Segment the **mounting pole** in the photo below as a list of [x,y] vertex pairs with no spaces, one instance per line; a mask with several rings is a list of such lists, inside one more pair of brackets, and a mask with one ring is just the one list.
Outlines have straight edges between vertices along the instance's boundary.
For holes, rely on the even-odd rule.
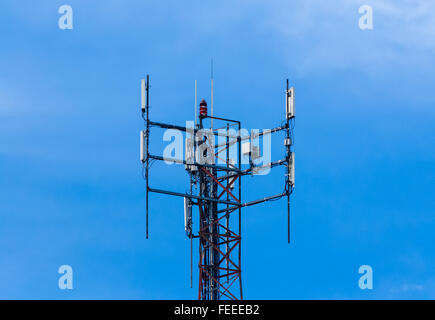
[[211,129],[213,132],[213,120],[214,112],[213,114],[214,108],[214,87],[213,70],[213,59],[211,59]]
[[[226,138],[226,147],[225,145],[226,153],[226,162],[228,169],[230,166],[230,160],[229,156],[230,151],[229,142],[229,123],[227,123],[226,127],[226,131],[227,135]],[[229,208],[229,204],[227,204],[226,209],[227,210],[226,215],[226,229],[228,230],[230,229],[230,225],[229,218],[230,220]],[[230,249],[230,246],[228,242],[226,245],[226,253],[228,253]],[[227,186],[231,185],[230,184],[230,179],[228,176],[226,180]],[[227,201],[230,201],[230,196],[228,192],[227,191],[226,196]],[[229,264],[229,260],[226,260],[226,267],[228,270],[230,266]],[[227,275],[227,283],[229,283],[230,279],[230,275]]]
[[[288,244],[290,244],[290,187],[291,189],[290,177],[287,175],[287,215],[288,223],[287,221],[288,231]],[[290,139],[290,123],[288,115],[286,113],[286,139]],[[287,163],[289,167],[290,165],[290,154],[291,156],[290,146],[292,142],[290,142],[290,143],[286,145],[286,153]],[[286,82],[286,104],[288,100],[289,90],[289,79],[287,79]],[[287,168],[287,173],[288,175],[289,174],[289,170]]]
[[194,127],[196,130],[197,124],[197,116],[198,118],[197,111],[198,106],[197,99],[197,80],[195,80],[195,114]]
[[[242,273],[241,254],[241,250],[242,228],[242,213],[240,205],[238,209],[239,227],[238,225],[239,230],[239,234],[240,240],[238,248],[239,250],[238,259],[238,263],[240,271],[239,277],[240,287],[240,296],[242,301],[243,299],[242,278]],[[238,167],[240,172],[242,170],[241,157],[242,150],[241,149],[241,124],[242,123],[238,122],[237,144],[238,150]],[[240,174],[238,183],[239,191],[238,189],[239,197],[239,201],[242,202],[242,188],[241,184],[242,182],[242,177]]]
[[150,131],[149,126],[150,128],[149,113],[149,75],[147,75],[146,86],[146,112],[145,110],[146,116],[146,152],[147,150],[146,159],[146,174],[145,172],[146,178],[146,239],[150,238],[149,237],[149,135]]

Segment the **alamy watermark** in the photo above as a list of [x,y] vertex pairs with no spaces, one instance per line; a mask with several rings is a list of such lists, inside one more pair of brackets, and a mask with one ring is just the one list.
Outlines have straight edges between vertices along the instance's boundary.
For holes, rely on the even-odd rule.
[[362,15],[359,19],[359,28],[362,30],[373,30],[373,8],[369,5],[363,5],[359,8],[358,12]]
[[73,10],[71,6],[69,5],[63,5],[59,7],[58,12],[58,13],[62,15],[59,19],[58,21],[58,25],[61,30],[72,30],[73,28]]
[[69,265],[63,265],[59,267],[58,272],[58,273],[62,275],[59,277],[58,284],[59,289],[64,290],[72,290],[73,288],[73,270],[71,266]]
[[371,266],[369,265],[363,265],[359,267],[358,273],[363,275],[359,278],[358,286],[359,285],[360,290],[372,290],[373,288],[373,270]]
[[[220,129],[216,131],[209,129],[194,129],[193,121],[186,121],[186,136],[183,135],[183,131],[174,129],[166,129],[163,135],[163,142],[169,142],[165,147],[163,153],[163,160],[169,165],[179,162],[181,160],[185,161],[186,165],[202,164],[235,166],[238,162],[238,152],[241,152],[240,159],[242,164],[250,164],[253,168],[253,174],[260,175],[267,175],[270,171],[271,155],[272,151],[271,144],[271,130],[267,129],[253,129],[249,131],[246,129],[240,129],[240,131],[233,129]],[[241,144],[241,150],[238,150],[238,144],[239,140]]]

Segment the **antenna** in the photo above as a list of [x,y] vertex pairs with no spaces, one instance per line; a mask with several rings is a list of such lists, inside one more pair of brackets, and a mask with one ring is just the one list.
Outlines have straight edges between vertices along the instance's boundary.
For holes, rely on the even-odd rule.
[[[148,239],[148,215],[149,193],[156,193],[184,198],[184,230],[191,243],[191,255],[190,260],[192,273],[192,242],[197,239],[199,244],[199,267],[198,300],[243,300],[241,256],[242,224],[242,209],[270,201],[277,200],[287,196],[288,241],[290,244],[290,197],[294,188],[294,153],[293,149],[294,137],[294,88],[290,88],[288,79],[285,93],[286,101],[285,121],[280,126],[242,136],[240,120],[217,117],[207,114],[207,103],[201,100],[199,115],[197,113],[197,81],[195,81],[195,113],[198,118],[197,125],[193,128],[149,120],[149,75],[145,84],[146,101],[144,115],[146,130],[141,135],[141,160],[144,166],[146,183],[146,227]],[[264,169],[270,169],[281,166],[286,168],[284,191],[249,201],[242,201],[242,178],[254,174]],[[149,152],[150,128],[157,129],[174,129],[195,136],[186,145],[186,159],[166,158]],[[188,192],[160,189],[149,186],[149,178],[150,160],[169,162],[182,165],[189,175],[190,188]],[[260,149],[253,141],[259,137],[284,132],[285,158],[260,165],[256,161],[260,154]],[[204,127],[208,119],[221,123],[225,129],[213,131]],[[249,162],[242,164],[242,153],[249,157]],[[236,146],[237,152],[235,158],[229,151]],[[212,63],[212,105],[213,109],[213,61]],[[215,158],[222,160],[224,164],[215,163]],[[215,144],[216,137],[222,138]],[[180,214],[183,209],[180,200]],[[226,151],[226,156],[219,157]]]
[[145,113],[146,107],[146,81],[147,80],[143,79],[141,81],[141,109],[142,113]]
[[197,80],[195,80],[195,121],[194,119],[195,129],[197,125],[197,110],[198,106],[197,99]]
[[146,130],[141,132],[140,139],[141,137],[141,161],[143,165],[145,170],[146,188],[147,192],[146,193],[146,239],[150,238],[149,237],[149,213],[148,215],[149,207],[149,196],[148,192],[149,186],[148,187],[149,178],[148,180],[149,168],[149,135],[150,131],[149,110],[149,75],[147,75],[146,80],[144,79],[141,80],[141,104],[142,118],[145,120]]
[[213,57],[211,60],[211,129],[213,132],[213,119],[214,97],[214,87],[213,70]]

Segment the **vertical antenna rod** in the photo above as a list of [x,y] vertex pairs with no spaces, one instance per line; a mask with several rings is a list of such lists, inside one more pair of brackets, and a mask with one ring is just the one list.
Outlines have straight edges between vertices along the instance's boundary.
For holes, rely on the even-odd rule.
[[[289,176],[287,176],[287,217],[288,221],[287,225],[288,229],[288,244],[290,244],[290,191],[291,185]],[[289,119],[288,115],[286,115],[286,138],[290,140],[290,134]],[[286,154],[288,165],[289,167],[290,165],[290,145],[289,143],[286,147],[287,155]],[[287,79],[286,82],[286,104],[288,100],[289,90],[289,79]],[[287,168],[287,172],[289,175],[289,171]]]
[[145,83],[146,93],[146,112],[145,110],[146,116],[146,153],[147,151],[146,158],[146,211],[146,239],[150,238],[149,237],[149,151],[148,153],[149,147],[149,132],[150,134],[149,125],[150,124],[149,117],[149,75],[147,75],[146,84]]
[[195,117],[194,124],[195,124],[194,128],[196,129],[197,123],[197,110],[198,106],[197,99],[197,80],[195,80]]
[[213,70],[213,59],[211,59],[211,118],[211,129],[213,132],[213,120],[214,112],[213,114],[214,100],[214,87]]

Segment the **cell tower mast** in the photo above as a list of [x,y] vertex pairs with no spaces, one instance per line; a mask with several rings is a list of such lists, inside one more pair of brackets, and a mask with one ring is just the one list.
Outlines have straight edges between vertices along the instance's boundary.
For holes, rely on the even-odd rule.
[[[141,133],[141,161],[144,167],[146,184],[146,235],[148,239],[148,214],[149,192],[184,197],[185,230],[189,239],[199,239],[199,277],[198,300],[219,300],[224,299],[243,300],[241,256],[242,222],[242,208],[248,207],[287,196],[288,224],[288,240],[290,244],[290,199],[294,186],[294,154],[292,150],[294,121],[294,88],[290,88],[287,79],[286,100],[286,120],[280,127],[256,132],[249,135],[243,135],[240,121],[208,115],[206,100],[200,101],[198,118],[193,127],[187,127],[151,121],[149,117],[149,95],[150,81],[148,75],[146,79],[141,81],[142,95],[141,109],[146,128]],[[242,202],[242,177],[257,174],[263,170],[272,168],[285,165],[286,170],[284,192],[248,202]],[[184,193],[149,187],[149,176],[150,162],[163,161],[183,165],[189,176],[190,192]],[[183,132],[186,136],[186,148],[185,159],[170,158],[149,154],[150,128],[173,129]],[[261,136],[270,135],[279,132],[285,132],[285,155],[283,159],[259,165],[260,147],[254,144]],[[219,129],[207,129],[205,123],[213,121],[225,124]],[[197,114],[197,85],[195,81],[195,117]],[[242,166],[242,155],[249,159],[248,165]],[[193,230],[194,220],[198,222],[198,230]],[[236,157],[229,156],[236,147]],[[197,206],[197,219],[192,215]],[[214,144],[217,136],[218,143]],[[216,164],[219,160],[222,164]]]

